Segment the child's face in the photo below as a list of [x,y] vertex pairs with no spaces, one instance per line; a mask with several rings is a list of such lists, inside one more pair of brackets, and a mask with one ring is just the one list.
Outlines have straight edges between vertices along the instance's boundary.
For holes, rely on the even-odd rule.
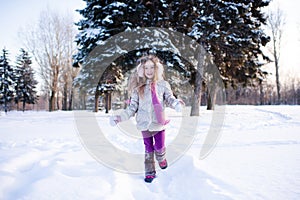
[[145,70],[145,74],[146,78],[151,79],[154,77],[155,70],[155,66],[153,62],[150,60],[149,60],[145,63],[144,68]]

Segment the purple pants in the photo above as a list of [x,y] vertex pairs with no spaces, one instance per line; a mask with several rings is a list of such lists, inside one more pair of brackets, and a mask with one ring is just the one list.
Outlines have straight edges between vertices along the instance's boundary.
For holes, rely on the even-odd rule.
[[157,131],[153,132],[147,131],[142,131],[143,138],[145,147],[145,151],[148,153],[156,151],[160,151],[164,149],[165,147],[165,130],[161,130],[163,131]]

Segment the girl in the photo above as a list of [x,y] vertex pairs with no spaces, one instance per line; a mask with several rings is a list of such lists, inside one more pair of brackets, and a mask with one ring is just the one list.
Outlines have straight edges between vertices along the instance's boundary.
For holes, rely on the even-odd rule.
[[185,105],[182,101],[175,98],[171,90],[169,83],[163,79],[163,66],[158,58],[153,55],[149,55],[143,57],[138,60],[138,64],[134,73],[129,82],[129,89],[132,93],[130,103],[126,109],[119,115],[110,117],[110,121],[113,126],[120,122],[128,119],[136,114],[137,129],[141,131],[145,147],[145,182],[151,182],[156,176],[154,154],[161,169],[166,169],[168,165],[165,154],[166,154],[165,139],[165,125],[170,121],[165,119],[164,110],[164,103],[178,112],[181,112],[182,105]]

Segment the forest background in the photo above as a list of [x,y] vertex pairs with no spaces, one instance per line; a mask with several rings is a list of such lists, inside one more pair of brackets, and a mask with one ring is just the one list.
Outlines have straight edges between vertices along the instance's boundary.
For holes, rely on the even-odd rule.
[[[264,105],[277,104],[300,104],[300,92],[299,61],[297,61],[297,45],[299,48],[299,39],[295,33],[299,33],[299,20],[290,11],[292,3],[282,5],[280,1],[259,1],[255,4],[244,4],[227,1],[218,4],[218,1],[203,1],[197,6],[177,1],[168,4],[167,1],[142,1],[140,10],[145,11],[138,15],[135,11],[135,15],[145,17],[142,22],[137,16],[135,23],[121,27],[117,24],[115,19],[122,19],[117,22],[125,24],[123,20],[127,21],[129,17],[120,17],[121,13],[132,17],[132,13],[123,12],[125,7],[127,12],[129,8],[121,4],[112,4],[116,2],[102,1],[96,7],[96,3],[85,4],[85,1],[71,2],[67,1],[62,6],[67,12],[62,12],[54,8],[41,7],[37,19],[32,19],[22,23],[14,34],[19,36],[13,40],[19,48],[17,54],[15,46],[10,49],[9,41],[12,33],[8,37],[4,28],[1,32],[1,45],[4,49],[1,53],[2,68],[1,75],[1,109],[13,110],[22,108],[26,110],[59,110],[90,109],[96,111],[100,109],[109,109],[111,105],[118,108],[125,105],[126,95],[124,88],[128,74],[140,52],[136,52],[128,61],[128,67],[120,65],[124,60],[120,60],[111,67],[112,71],[99,80],[99,84],[86,90],[79,89],[84,81],[80,80],[80,65],[75,65],[83,61],[84,54],[91,52],[89,48],[117,33],[124,31],[127,27],[146,27],[150,26],[171,28],[192,37],[205,46],[207,51],[213,55],[214,61],[219,68],[226,86],[226,104]],[[159,53],[167,65],[169,80],[175,93],[183,92],[182,97],[186,96],[190,86],[195,91],[196,85],[190,80],[186,90],[182,85],[180,78],[183,72],[185,77],[192,79],[188,74],[194,72],[188,69],[182,72],[179,67],[189,65],[182,60],[175,62],[178,57],[161,52]],[[5,70],[17,72],[17,68],[25,68],[32,67],[26,89],[23,78],[27,76],[13,74],[10,81],[4,81],[4,65],[10,66],[10,70]],[[209,105],[209,92],[205,88],[205,78],[200,85],[201,93],[201,105]],[[231,58],[229,63],[221,55],[225,55],[221,45],[226,43],[231,39],[230,54]],[[228,37],[224,41],[222,35],[213,34],[216,30],[229,31],[237,36],[238,40]],[[19,7],[12,7],[6,1],[1,8],[7,13],[10,9],[18,11]],[[103,36],[90,30],[91,26],[97,31],[101,26],[109,35]],[[243,17],[247,15],[247,6],[251,6],[250,13],[254,20],[245,22]],[[113,87],[119,94],[112,97],[105,92],[108,87]],[[172,22],[163,15],[168,11],[175,14]],[[251,46],[247,41],[250,37],[258,39],[256,45]],[[14,18],[7,14],[3,19],[8,23]],[[245,27],[255,35],[248,34],[242,38]],[[112,25],[120,29],[116,32],[108,32]],[[242,54],[247,55],[245,60],[238,60],[235,56],[241,56]],[[277,27],[272,29],[270,18]],[[232,22],[236,22],[237,28],[233,30]],[[295,49],[288,45],[291,39]],[[236,73],[235,69],[242,69],[242,73]],[[116,17],[111,22],[107,16]],[[220,19],[210,16],[222,16]],[[240,38],[245,43],[241,46]],[[249,54],[256,54],[253,59]],[[16,27],[16,25],[9,24],[8,31],[10,26]],[[31,5],[39,5],[33,1]],[[88,19],[92,15],[98,17]],[[172,70],[170,66],[178,66]],[[258,60],[259,56],[266,59]],[[157,13],[153,8],[159,8]],[[279,69],[276,74],[276,64]],[[17,59],[12,58],[14,53]],[[81,19],[84,15],[86,21]],[[74,18],[73,12],[77,13]],[[10,83],[9,87],[4,85]],[[193,103],[187,101],[188,105]],[[131,5],[135,5],[134,0]],[[211,5],[215,5],[213,10]],[[97,21],[102,21],[98,25]],[[87,37],[87,33],[92,34]],[[108,106],[105,102],[110,102]],[[80,14],[77,10],[81,10]]]

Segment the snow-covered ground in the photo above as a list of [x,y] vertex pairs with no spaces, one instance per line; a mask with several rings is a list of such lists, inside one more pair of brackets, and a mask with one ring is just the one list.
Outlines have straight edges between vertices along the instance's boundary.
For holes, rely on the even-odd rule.
[[[135,174],[119,172],[103,165],[94,158],[84,146],[79,136],[73,112],[10,112],[6,115],[1,112],[0,119],[0,200],[9,200],[28,199],[32,200],[57,199],[67,200],[84,199],[185,199],[271,199],[300,199],[300,106],[226,106],[225,119],[219,141],[213,151],[204,159],[199,159],[199,154],[209,129],[213,112],[201,107],[201,113],[196,130],[189,130],[196,133],[193,143],[184,155],[165,170],[157,172],[158,177],[150,184],[144,182],[142,173]],[[134,153],[139,153],[143,151],[143,144],[140,138],[126,135],[131,139],[126,139],[118,127],[111,127],[108,122],[108,116],[103,113],[96,113],[96,118],[99,125],[110,142],[118,148]],[[167,144],[170,144],[178,132],[180,118],[170,110],[171,121],[167,133]]]

